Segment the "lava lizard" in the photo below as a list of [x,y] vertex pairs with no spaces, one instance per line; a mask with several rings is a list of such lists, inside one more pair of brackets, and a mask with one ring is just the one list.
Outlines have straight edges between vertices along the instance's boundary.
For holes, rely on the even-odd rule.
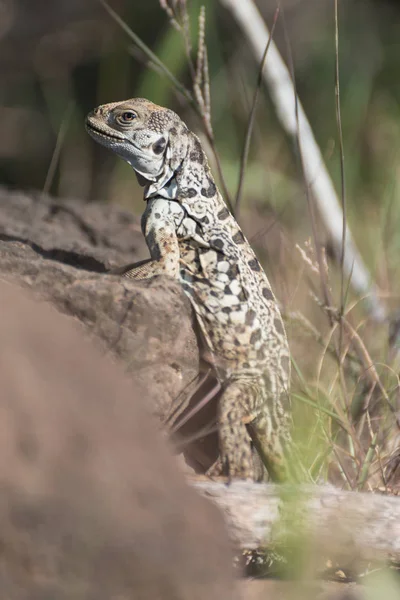
[[86,129],[93,139],[113,151],[131,165],[144,189],[146,208],[142,217],[142,228],[150,253],[151,258],[129,266],[123,276],[135,279],[144,279],[163,274],[177,279],[191,302],[209,355],[214,356],[214,369],[222,387],[218,410],[218,425],[220,457],[211,473],[228,473],[229,477],[254,478],[254,468],[251,445],[252,441],[271,477],[276,480],[286,479],[289,450],[291,446],[291,415],[289,397],[290,361],[287,339],[278,306],[265,273],[236,221],[227,208],[214,181],[201,143],[175,112],[144,99],[137,98],[96,107],[86,118]]

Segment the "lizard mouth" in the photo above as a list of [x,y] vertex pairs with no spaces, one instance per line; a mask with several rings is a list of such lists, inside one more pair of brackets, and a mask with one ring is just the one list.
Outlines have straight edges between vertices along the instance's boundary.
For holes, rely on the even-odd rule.
[[85,125],[89,133],[93,133],[97,136],[99,136],[103,137],[107,139],[113,139],[117,141],[126,141],[124,136],[120,136],[115,132],[105,132],[103,128],[98,127],[91,122],[92,121],[87,120]]

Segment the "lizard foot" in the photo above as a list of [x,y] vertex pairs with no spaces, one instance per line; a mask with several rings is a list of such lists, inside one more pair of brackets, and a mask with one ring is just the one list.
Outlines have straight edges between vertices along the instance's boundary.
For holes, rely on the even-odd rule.
[[220,458],[218,458],[209,468],[206,472],[206,475],[211,478],[215,477],[219,477],[223,475],[224,471],[222,462]]

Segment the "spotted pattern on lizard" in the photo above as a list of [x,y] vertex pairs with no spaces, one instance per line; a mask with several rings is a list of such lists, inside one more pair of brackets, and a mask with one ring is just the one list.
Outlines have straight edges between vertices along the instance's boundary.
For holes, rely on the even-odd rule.
[[136,280],[164,274],[179,280],[192,305],[203,337],[208,358],[212,356],[215,371],[223,390],[219,401],[218,422],[220,458],[212,473],[227,472],[230,477],[252,478],[254,474],[251,440],[273,480],[286,478],[290,439],[291,418],[288,392],[290,375],[290,363],[287,339],[278,306],[266,275],[238,224],[225,205],[212,176],[205,153],[197,136],[191,132],[176,113],[144,99],[139,98],[100,106],[87,115],[86,130],[96,141],[112,150],[132,166],[144,191],[146,206],[142,219],[142,229],[152,258],[128,267],[125,275]]

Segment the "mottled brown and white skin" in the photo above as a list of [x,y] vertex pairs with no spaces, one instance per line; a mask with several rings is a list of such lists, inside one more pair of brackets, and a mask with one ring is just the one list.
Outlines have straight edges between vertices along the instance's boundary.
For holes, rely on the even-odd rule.
[[290,361],[287,339],[278,306],[265,273],[237,223],[228,210],[216,186],[200,141],[187,127],[175,112],[156,105],[145,99],[138,98],[100,106],[88,115],[86,122],[87,131],[98,142],[114,151],[132,166],[144,191],[146,205],[141,226],[152,258],[130,266],[125,275],[136,280],[164,274],[179,280],[193,307],[202,333],[208,358],[213,357],[215,371],[223,389],[219,402],[218,415],[220,458],[212,473],[227,472],[229,477],[254,478],[251,439],[273,480],[286,478],[291,422],[289,397]]

